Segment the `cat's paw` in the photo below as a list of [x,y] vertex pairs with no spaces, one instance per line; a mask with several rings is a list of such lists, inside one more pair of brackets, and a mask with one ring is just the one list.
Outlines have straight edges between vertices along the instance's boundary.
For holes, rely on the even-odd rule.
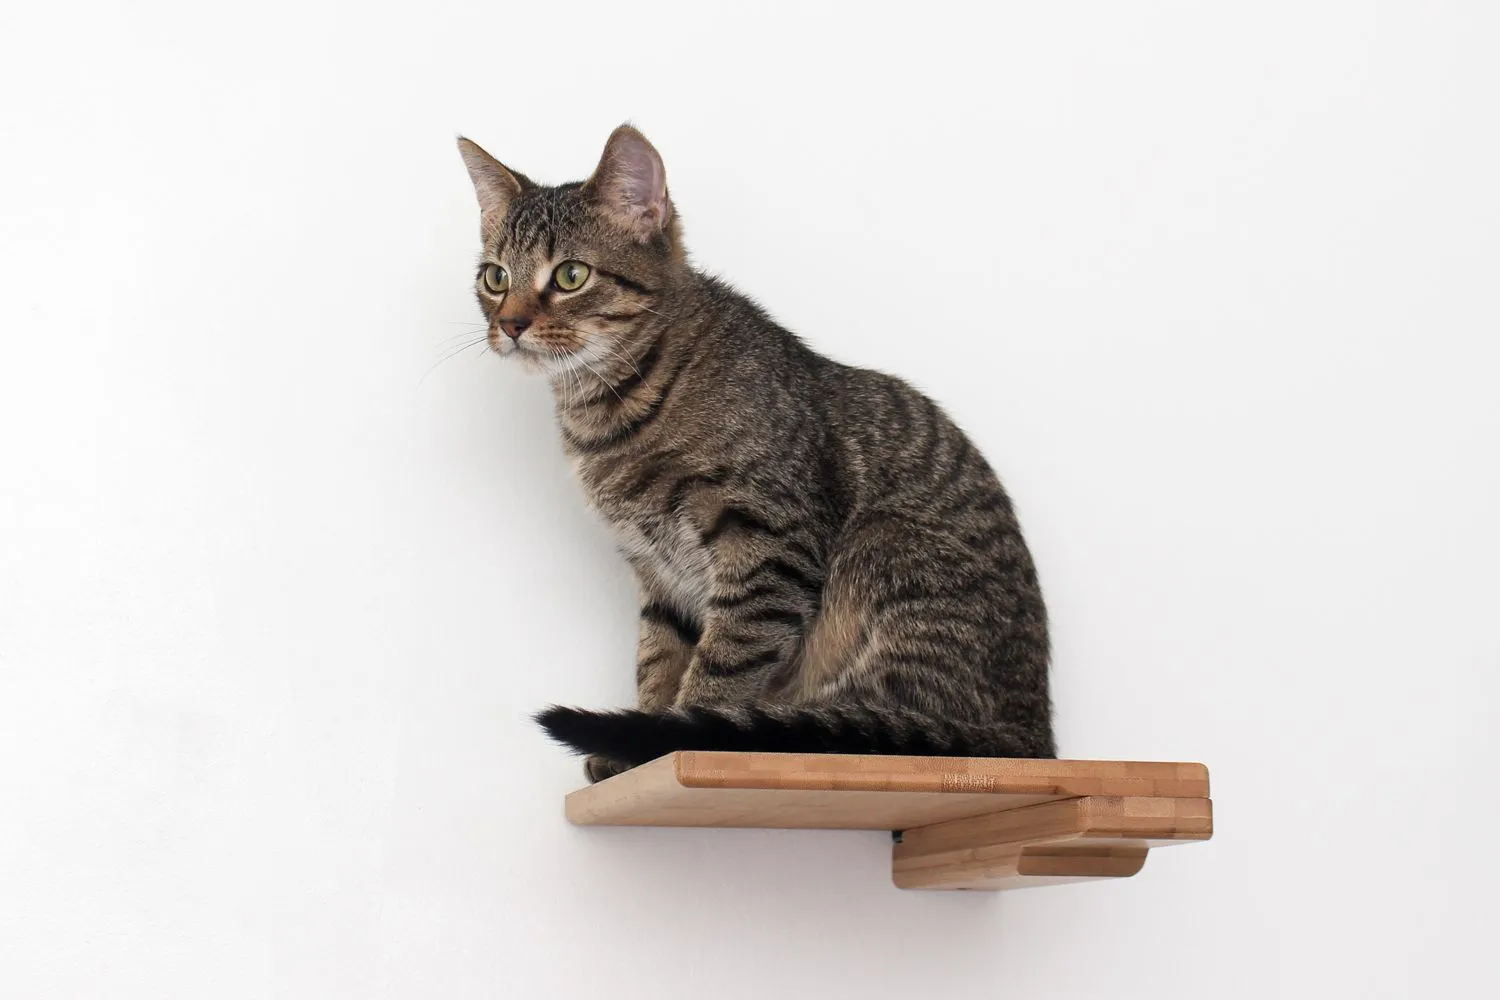
[[584,759],[584,772],[590,783],[596,783],[629,769],[626,765],[600,757],[591,755]]

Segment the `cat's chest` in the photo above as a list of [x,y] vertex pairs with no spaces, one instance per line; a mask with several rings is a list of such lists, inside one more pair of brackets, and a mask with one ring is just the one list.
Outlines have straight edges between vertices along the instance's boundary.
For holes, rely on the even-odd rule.
[[643,523],[631,520],[609,521],[623,553],[635,569],[652,587],[684,613],[698,619],[706,609],[710,590],[709,553],[694,529],[679,519],[661,518]]
[[609,477],[600,477],[575,461],[575,469],[589,501],[613,531],[623,554],[657,597],[667,599],[683,613],[699,619],[706,608],[710,591],[711,569],[709,551],[703,542],[698,526],[686,515],[671,508],[659,489],[624,490],[613,488]]

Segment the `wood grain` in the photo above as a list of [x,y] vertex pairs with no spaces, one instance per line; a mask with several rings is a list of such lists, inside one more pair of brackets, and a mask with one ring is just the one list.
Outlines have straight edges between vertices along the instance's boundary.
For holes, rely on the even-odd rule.
[[692,751],[672,754],[567,796],[567,818],[579,825],[623,825],[900,830],[1043,802],[1089,795],[1173,797],[1205,797],[1208,793],[1208,773],[1202,764],[1182,763],[750,753]]

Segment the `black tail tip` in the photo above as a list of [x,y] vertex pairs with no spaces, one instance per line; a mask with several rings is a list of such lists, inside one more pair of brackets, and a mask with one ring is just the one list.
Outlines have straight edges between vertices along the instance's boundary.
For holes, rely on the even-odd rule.
[[551,739],[575,753],[588,753],[585,741],[594,729],[598,713],[559,705],[552,705],[533,714],[532,720],[543,729]]

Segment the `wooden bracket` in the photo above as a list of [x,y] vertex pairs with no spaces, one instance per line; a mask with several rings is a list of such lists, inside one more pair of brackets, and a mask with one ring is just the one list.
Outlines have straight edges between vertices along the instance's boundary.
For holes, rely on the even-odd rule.
[[1207,770],[1200,764],[1180,763],[705,752],[675,753],[567,796],[567,818],[579,825],[619,825],[893,830],[902,833],[893,846],[893,878],[898,887],[912,889],[999,889],[1129,876],[1139,872],[1151,847],[1205,840],[1213,833]]
[[1150,847],[1210,838],[1212,831],[1211,801],[1206,798],[1172,798],[1088,796],[1053,801],[907,830],[893,849],[893,877],[897,887],[913,889],[1000,889],[1129,876],[1141,871]]

